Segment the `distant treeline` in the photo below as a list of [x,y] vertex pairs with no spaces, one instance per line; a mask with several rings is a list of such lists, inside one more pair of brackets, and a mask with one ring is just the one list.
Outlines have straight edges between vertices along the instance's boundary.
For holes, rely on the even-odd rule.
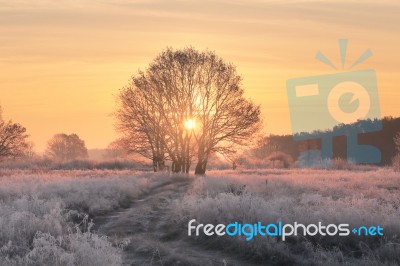
[[[322,132],[303,133],[296,136],[296,139],[310,138],[306,140],[296,141],[293,135],[270,135],[265,137],[254,151],[254,155],[259,158],[266,158],[277,152],[282,152],[289,155],[295,160],[299,157],[300,153],[306,150],[317,150],[321,149],[321,136],[325,134],[333,134],[333,158],[340,158],[347,159],[347,139],[345,134],[349,131],[354,132],[366,132],[358,134],[358,144],[372,145],[381,150],[381,162],[377,165],[390,165],[392,160],[396,153],[396,146],[394,142],[394,137],[400,130],[400,118],[386,117],[380,120],[361,120],[353,124],[343,124],[336,126],[333,130]],[[378,131],[369,132],[373,127],[375,131],[381,125],[382,129]]]
[[56,162],[49,159],[37,159],[33,160],[14,160],[4,161],[0,162],[0,177],[2,173],[1,170],[10,169],[31,170],[34,172],[46,172],[50,170],[128,170],[149,171],[151,167],[150,163],[143,162],[124,159],[114,159],[99,161],[93,161],[85,159],[67,161],[65,162]]

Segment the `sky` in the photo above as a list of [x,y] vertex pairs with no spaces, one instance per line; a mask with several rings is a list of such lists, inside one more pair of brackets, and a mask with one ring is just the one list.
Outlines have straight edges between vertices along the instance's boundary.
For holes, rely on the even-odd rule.
[[[291,132],[290,118],[286,88],[286,81],[292,78],[323,75],[349,70],[349,66],[369,47],[374,56],[351,70],[372,69],[376,70],[381,112],[382,116],[400,116],[400,92],[396,85],[400,80],[400,3],[396,1],[337,1],[333,0],[295,1],[259,1],[255,0],[241,1],[160,1],[68,1],[64,0],[54,1],[0,1],[0,101],[4,118],[20,123],[26,127],[37,152],[43,152],[49,139],[56,133],[76,133],[85,141],[88,148],[104,148],[118,136],[114,128],[115,120],[112,114],[116,109],[116,97],[119,91],[139,69],[145,70],[149,63],[167,46],[177,49],[191,46],[199,50],[209,49],[236,66],[243,79],[242,83],[246,96],[261,105],[265,134],[283,134]],[[337,41],[342,38],[349,39],[345,68],[333,69],[314,59],[316,52],[321,51],[334,63],[340,67],[340,55]]]

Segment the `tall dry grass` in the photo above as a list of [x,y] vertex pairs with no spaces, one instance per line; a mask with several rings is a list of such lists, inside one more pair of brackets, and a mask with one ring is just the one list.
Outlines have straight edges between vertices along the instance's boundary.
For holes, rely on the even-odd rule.
[[129,201],[138,197],[149,189],[152,185],[163,181],[156,175],[151,175],[144,173],[133,173],[129,171],[55,171],[37,172],[18,170],[2,170],[0,174],[0,265],[121,265],[121,247],[116,243],[112,243],[104,236],[100,236],[92,232],[90,219],[96,215],[103,214],[127,205]]
[[200,223],[226,224],[236,221],[243,223],[275,223],[279,221],[292,224],[296,221],[305,224],[321,222],[326,225],[332,223],[349,223],[351,228],[363,225],[379,225],[384,227],[384,237],[362,237],[351,234],[347,237],[336,237],[308,236],[290,237],[285,243],[274,237],[257,237],[247,242],[244,237],[198,237],[197,242],[237,254],[257,262],[267,262],[273,264],[298,264],[335,265],[340,264],[373,265],[381,264],[400,265],[400,175],[389,168],[372,171],[325,170],[294,169],[296,170],[245,170],[238,174],[232,171],[214,172],[196,180],[184,199],[175,201],[173,216],[176,226],[187,227],[188,220],[195,219]]

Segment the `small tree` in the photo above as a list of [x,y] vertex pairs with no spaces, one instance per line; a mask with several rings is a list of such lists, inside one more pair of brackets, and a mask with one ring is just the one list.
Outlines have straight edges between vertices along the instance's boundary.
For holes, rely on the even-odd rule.
[[290,155],[280,151],[275,151],[277,152],[272,153],[267,159],[273,163],[273,169],[275,166],[275,161],[278,161],[282,163],[283,168],[289,168],[292,164],[293,166],[294,161],[292,157]]
[[128,152],[127,148],[125,146],[123,141],[119,139],[112,141],[107,147],[103,156],[106,159],[119,159],[124,158],[127,156]]
[[17,123],[13,123],[11,120],[7,122],[3,120],[2,116],[1,107],[0,108],[0,159],[5,158],[13,158],[23,156],[28,147],[26,140],[29,136],[26,132],[26,128],[21,125]]
[[50,158],[56,161],[62,162],[79,159],[84,159],[88,157],[88,152],[86,147],[84,141],[80,139],[78,135],[74,134],[67,135],[67,134],[62,133],[55,135],[49,140],[45,155]]
[[27,142],[27,148],[26,148],[24,156],[29,160],[31,160],[38,156],[35,152],[34,150],[35,144],[34,146],[34,142],[30,141],[31,142]]
[[394,170],[396,171],[400,171],[400,154],[398,154],[394,156],[392,160],[392,165]]

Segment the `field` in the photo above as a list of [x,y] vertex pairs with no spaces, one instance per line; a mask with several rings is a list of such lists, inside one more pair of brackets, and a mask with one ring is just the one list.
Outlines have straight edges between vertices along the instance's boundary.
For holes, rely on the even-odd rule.
[[[122,170],[0,170],[0,265],[230,265],[400,265],[400,174],[390,169],[377,169],[364,170],[290,170],[268,169],[264,170],[210,171],[203,177]],[[247,242],[244,237],[188,236],[187,227],[191,218],[203,223],[229,223],[235,221],[246,223],[275,223],[279,221],[286,223],[348,223],[353,227],[365,225],[381,225],[384,229],[384,236],[358,236],[351,234],[347,237],[331,236],[306,236],[288,237],[285,242],[273,237],[257,237]]]

